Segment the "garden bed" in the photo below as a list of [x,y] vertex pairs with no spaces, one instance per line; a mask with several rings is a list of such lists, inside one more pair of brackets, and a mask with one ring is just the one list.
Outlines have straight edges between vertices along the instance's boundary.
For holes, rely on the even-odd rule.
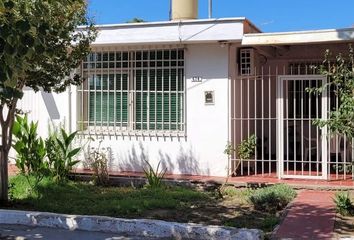
[[221,225],[242,228],[252,228],[261,229],[266,233],[270,233],[278,223],[280,212],[268,213],[254,209],[248,199],[249,195],[253,190],[245,189],[237,189],[233,187],[228,187],[221,192],[217,190],[203,191],[193,188],[172,186],[154,189],[150,188],[118,187],[104,187],[96,186],[86,182],[68,182],[64,184],[58,184],[48,179],[44,179],[40,184],[38,188],[38,193],[31,191],[25,179],[22,175],[11,178],[11,187],[10,191],[11,201],[8,208],[12,209],[40,211],[69,214],[92,215],[98,215],[125,218],[136,218],[155,219],[178,222],[193,223],[197,223],[209,225]]

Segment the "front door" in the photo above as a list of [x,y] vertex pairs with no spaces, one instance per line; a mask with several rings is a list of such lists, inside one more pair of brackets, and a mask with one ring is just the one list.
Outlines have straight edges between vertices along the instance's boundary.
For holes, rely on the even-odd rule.
[[309,93],[309,89],[323,86],[326,82],[327,77],[320,75],[284,75],[278,77],[277,88],[277,158],[279,162],[278,167],[278,178],[327,179],[327,157],[326,128],[321,128],[315,125],[313,121],[317,119],[327,119],[327,92],[317,94]]

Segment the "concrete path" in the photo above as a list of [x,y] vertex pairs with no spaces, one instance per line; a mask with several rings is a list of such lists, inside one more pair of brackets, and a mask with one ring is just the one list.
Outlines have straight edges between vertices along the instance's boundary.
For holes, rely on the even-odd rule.
[[0,225],[0,240],[36,240],[40,239],[57,240],[83,240],[81,239],[88,240],[140,240],[144,239],[152,240],[156,238],[150,238],[132,237],[120,236],[116,234],[103,233],[99,232],[77,231],[72,231],[68,230],[51,228],[35,227],[30,227],[18,225]]
[[306,190],[300,192],[290,208],[287,215],[275,234],[275,239],[323,239],[321,240],[332,239],[334,236],[333,232],[335,220],[335,207],[332,198],[335,194],[333,192],[319,191],[304,191]]

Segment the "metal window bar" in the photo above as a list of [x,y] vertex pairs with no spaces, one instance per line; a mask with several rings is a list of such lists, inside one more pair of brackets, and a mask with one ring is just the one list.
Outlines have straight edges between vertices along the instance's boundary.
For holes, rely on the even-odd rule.
[[[254,77],[254,129],[256,137],[258,137],[257,134],[257,105],[256,96],[258,96],[257,91],[257,70],[255,66],[254,72],[255,76]],[[257,174],[257,148],[256,148],[253,161],[254,166],[254,170],[256,176]]]
[[97,116],[96,112],[97,108],[96,104],[97,100],[97,67],[96,69],[97,64],[97,60],[98,59],[94,58],[94,62],[95,66],[94,71],[94,78],[93,76],[94,80],[94,110],[93,114],[94,118],[94,134],[97,138],[97,129],[96,122]]
[[109,130],[110,124],[110,83],[111,79],[110,68],[110,57],[111,52],[109,50],[108,53],[108,60],[107,58],[108,63],[107,84],[107,114],[106,112],[107,120],[106,128],[105,130],[109,137],[111,137],[111,134]]
[[[269,65],[269,70],[268,75],[269,73],[268,86],[268,103],[269,122],[268,126],[269,138],[269,146],[272,146],[272,125],[272,107],[271,90],[271,80],[272,82],[271,73],[271,68]],[[268,165],[268,171],[269,173],[272,171],[272,167],[270,162]],[[276,76],[278,76],[278,68],[276,68],[275,71]],[[272,159],[271,151],[269,151],[269,159]],[[277,162],[277,168],[279,171],[279,165]],[[275,101],[274,102],[275,104]]]
[[[87,134],[93,132],[96,136],[104,134],[109,134],[114,135],[118,132],[125,134],[124,132],[134,131],[135,135],[140,133],[135,132],[136,126],[136,116],[137,80],[140,80],[141,88],[139,92],[141,98],[140,115],[141,115],[139,132],[146,132],[155,131],[157,134],[165,130],[171,134],[175,131],[180,132],[184,130],[184,135],[186,130],[185,121],[186,88],[185,84],[180,86],[180,81],[185,82],[184,69],[184,56],[180,54],[181,48],[175,48],[170,46],[163,48],[144,48],[136,49],[108,48],[96,49],[82,64],[81,68],[82,74],[87,74],[93,83],[82,83],[81,89],[78,88],[78,96],[81,100],[81,105],[78,120],[78,126],[82,126],[87,125]],[[138,62],[136,55],[139,51],[142,57]],[[158,110],[161,111],[162,118],[159,124]],[[141,72],[140,79],[137,79],[136,70]],[[155,89],[153,90],[151,80],[155,80]],[[162,104],[160,108],[158,104],[159,94]],[[152,52],[155,53],[155,60],[150,57]],[[126,114],[128,114],[128,127],[126,124]],[[140,68],[136,66],[140,60]],[[85,120],[85,113],[86,109],[88,112]],[[162,85],[162,89],[159,90],[159,84]],[[151,75],[154,69],[155,76]],[[159,83],[159,74],[162,81]],[[162,55],[157,59],[158,53]],[[172,60],[172,52],[175,56]],[[154,66],[150,65],[153,60]],[[126,104],[132,105],[129,108]],[[87,106],[84,110],[85,102]]]

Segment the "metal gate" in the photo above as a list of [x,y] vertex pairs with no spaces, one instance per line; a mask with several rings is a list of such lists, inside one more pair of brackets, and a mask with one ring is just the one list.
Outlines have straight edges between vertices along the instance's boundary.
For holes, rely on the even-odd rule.
[[277,98],[276,102],[277,106],[277,158],[279,162],[278,169],[278,174],[279,178],[293,178],[316,179],[327,179],[327,159],[328,155],[327,146],[327,131],[326,127],[320,128],[312,122],[317,119],[327,119],[328,100],[326,91],[319,94],[310,93],[308,89],[322,87],[328,79],[324,76],[320,75],[284,75],[277,78]]

